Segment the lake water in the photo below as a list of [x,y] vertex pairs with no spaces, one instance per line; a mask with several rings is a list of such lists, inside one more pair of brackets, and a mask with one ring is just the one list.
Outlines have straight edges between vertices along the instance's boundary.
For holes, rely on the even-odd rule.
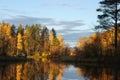
[[39,61],[30,61],[32,62],[18,63],[11,63],[13,64],[9,63],[10,64],[6,63],[1,63],[0,66],[0,80],[120,80],[120,71],[119,66],[113,66],[109,65],[105,67],[105,66],[96,65],[92,66],[86,65],[82,65],[79,63],[73,64],[73,63],[71,64],[56,63],[49,61],[43,61],[45,62]]

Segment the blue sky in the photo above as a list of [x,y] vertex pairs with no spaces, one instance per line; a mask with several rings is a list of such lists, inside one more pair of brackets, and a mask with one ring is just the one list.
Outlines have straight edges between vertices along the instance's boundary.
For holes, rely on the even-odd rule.
[[75,44],[75,43],[79,37],[85,36],[89,36],[93,31],[94,26],[98,23],[96,23],[97,19],[97,15],[96,8],[100,7],[99,6],[99,4],[98,4],[100,0],[0,0],[0,21],[2,21],[9,22],[9,23],[17,25],[21,23],[26,24],[34,24],[38,23],[44,25],[46,25],[49,29],[54,28],[59,33],[57,34],[61,34],[64,36],[65,42],[70,44],[70,46],[76,45]]

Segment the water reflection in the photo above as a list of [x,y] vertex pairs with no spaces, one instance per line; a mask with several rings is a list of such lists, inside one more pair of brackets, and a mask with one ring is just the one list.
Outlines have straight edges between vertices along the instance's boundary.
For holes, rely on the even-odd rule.
[[107,67],[105,66],[88,66],[90,65],[84,66],[85,65],[81,66],[78,66],[81,68],[78,68],[78,72],[79,76],[86,77],[87,77],[91,80],[120,80],[120,69],[119,65],[112,65],[114,66],[108,65]]
[[55,63],[48,62],[44,62],[38,61],[39,62],[35,61],[36,62],[32,61],[34,62],[29,62],[18,64],[12,64],[6,65],[8,64],[0,65],[0,80],[57,80],[55,79],[59,80],[63,80],[62,79],[64,68],[65,66],[63,64],[59,64],[59,65]]
[[[0,80],[70,80],[68,79],[75,80],[120,80],[120,70],[119,66],[106,67],[92,66],[86,66],[82,65],[82,66],[78,64],[69,65],[68,63],[68,65],[59,63],[55,63],[48,61],[43,62],[41,61],[34,61],[30,62],[15,64],[1,64],[0,67]],[[74,67],[75,66],[77,67]]]

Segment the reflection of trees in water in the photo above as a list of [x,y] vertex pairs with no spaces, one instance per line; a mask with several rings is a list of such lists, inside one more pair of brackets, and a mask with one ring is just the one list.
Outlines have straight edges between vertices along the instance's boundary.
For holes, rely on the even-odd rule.
[[[21,64],[16,64],[4,65],[0,66],[0,80],[48,80],[46,79],[53,80],[62,80],[62,75],[63,77],[64,68],[67,66],[63,64],[54,63],[50,62],[43,62],[39,61],[37,62],[28,62]],[[78,68],[78,75],[85,78],[89,78],[91,80],[120,80],[120,70],[119,66],[105,68],[103,67],[99,67],[91,66],[93,67],[87,66],[83,66],[77,65],[77,67],[80,66],[80,68]]]
[[8,65],[3,65],[1,66],[0,67],[0,80],[15,80],[15,76],[17,75],[15,75],[16,71],[15,72],[16,67],[11,65],[7,66]]
[[50,79],[48,80],[53,80],[57,79],[58,80],[62,80],[63,68],[66,67],[61,64],[52,63],[48,62],[44,62],[44,63],[40,61],[38,62],[28,62],[21,64],[15,64],[0,66],[0,80],[45,80]]
[[87,77],[91,80],[120,80],[120,68],[116,67],[118,68],[114,67],[104,68],[102,66],[101,68],[95,67],[90,67],[86,66],[88,67],[83,66],[79,68],[78,69],[78,75],[83,77]]
[[54,63],[50,63],[50,67],[49,78],[51,80],[55,80],[57,77],[57,80],[62,80],[62,77],[64,65],[60,64],[59,65]]
[[48,70],[49,68],[48,63],[36,62],[29,62],[24,64],[23,65],[22,74],[21,79],[24,80],[47,80],[48,76]]
[[22,75],[21,70],[22,68],[22,64],[17,64],[16,67],[16,80],[21,80],[21,73]]

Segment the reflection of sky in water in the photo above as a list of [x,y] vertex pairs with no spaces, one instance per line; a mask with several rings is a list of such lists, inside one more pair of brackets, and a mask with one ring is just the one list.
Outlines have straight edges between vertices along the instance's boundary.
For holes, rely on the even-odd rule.
[[77,72],[77,68],[73,67],[75,66],[70,65],[69,67],[64,70],[63,76],[62,80],[89,80],[89,79],[84,77],[80,77]]

